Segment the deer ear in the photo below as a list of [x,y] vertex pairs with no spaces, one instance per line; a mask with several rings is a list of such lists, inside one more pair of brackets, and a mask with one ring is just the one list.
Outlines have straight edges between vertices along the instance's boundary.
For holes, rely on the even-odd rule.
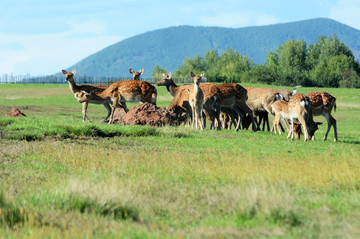
[[129,71],[132,75],[133,73],[133,72],[132,68],[129,68]]
[[143,68],[138,72],[141,74],[143,74],[144,69]]
[[76,73],[76,70],[74,68],[72,72],[75,76]]
[[192,72],[190,72],[190,76],[193,77],[195,77],[195,74]]
[[203,72],[200,76],[203,78],[204,77],[204,73]]
[[165,76],[165,73],[161,74],[164,76]]
[[63,74],[67,74],[67,71],[63,69],[62,72]]
[[169,78],[172,78],[172,73],[171,72],[168,74]]

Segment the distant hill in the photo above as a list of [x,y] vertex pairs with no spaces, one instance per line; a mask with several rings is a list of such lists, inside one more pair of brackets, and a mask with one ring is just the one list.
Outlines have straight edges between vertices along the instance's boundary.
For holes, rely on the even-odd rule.
[[274,25],[238,28],[208,27],[180,26],[156,30],[137,35],[133,37],[123,40],[87,57],[74,65],[68,68],[68,70],[75,68],[80,75],[114,77],[126,76],[131,77],[127,69],[131,67],[136,71],[144,67],[144,77],[151,77],[151,72],[156,64],[170,71],[174,72],[178,66],[183,63],[185,57],[194,57],[197,53],[202,57],[209,49],[214,49],[220,53],[230,48],[239,51],[242,55],[246,55],[256,64],[262,64],[269,50],[274,51],[282,44],[290,39],[302,39],[308,44],[315,43],[320,35],[324,35],[330,37],[335,33],[341,41],[351,48],[356,58],[359,59],[360,51],[360,31],[331,19],[323,18],[314,19]]

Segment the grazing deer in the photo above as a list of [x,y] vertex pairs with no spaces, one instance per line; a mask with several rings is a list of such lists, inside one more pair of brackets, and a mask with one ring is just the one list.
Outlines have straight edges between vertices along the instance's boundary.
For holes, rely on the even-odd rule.
[[203,77],[204,77],[204,73],[199,76],[196,75],[192,72],[190,72],[190,76],[194,79],[194,86],[193,88],[189,90],[189,102],[191,107],[192,113],[192,127],[196,126],[197,130],[198,126],[203,130],[204,128],[202,119],[202,115],[204,100],[204,96],[203,92],[200,87],[200,82]]
[[[286,119],[299,118],[294,116],[294,111],[291,111],[290,106],[289,108],[289,103],[283,100],[279,100],[277,101],[276,101],[271,105],[273,114],[274,114],[273,125],[274,132],[276,135],[278,130],[279,134],[283,133],[282,132],[279,127],[280,119]],[[309,114],[307,118],[306,117],[307,122],[306,122],[308,133],[309,138],[313,137],[315,132],[318,128],[318,125],[323,124],[319,122],[314,122],[311,116]],[[294,124],[294,128],[289,130],[289,136],[290,134],[290,130],[292,130],[298,140],[300,138],[301,128],[301,123],[295,120],[293,124]],[[299,111],[295,111],[296,115],[298,113],[301,114],[301,112],[299,113]],[[305,110],[308,111],[308,108],[307,110],[305,106]]]
[[[157,92],[156,88],[152,85],[146,81],[132,80],[126,80],[128,81],[116,82],[111,85],[105,90],[103,92],[95,93],[96,92],[87,93],[85,92],[80,100],[80,102],[88,101],[94,99],[100,99],[109,100],[113,102],[113,106],[111,112],[109,123],[110,124],[112,123],[115,109],[119,103],[130,102],[147,102],[156,104]],[[127,111],[127,108],[124,109]]]
[[338,139],[337,132],[336,120],[332,117],[331,112],[334,107],[334,111],[336,111],[336,98],[326,92],[312,92],[305,95],[310,98],[311,106],[311,112],[312,116],[317,116],[322,115],[326,118],[328,127],[326,133],[323,140],[327,140],[327,137],[331,127],[332,125],[334,129],[334,141],[335,143]]
[[[168,74],[164,74],[161,80],[156,83],[159,86],[166,86],[168,91],[174,98],[170,105],[169,105],[168,109],[174,109],[179,114],[186,112],[187,116],[189,116],[189,112],[191,112],[191,108],[189,104],[189,93],[191,88],[194,86],[192,85],[177,86],[173,81],[171,72]],[[215,129],[215,119],[218,123],[217,129],[221,129],[219,124],[220,120],[219,118],[219,114],[216,110],[216,103],[219,99],[218,94],[218,89],[214,83],[200,83],[200,88],[203,92],[204,96],[204,102],[203,109],[206,116],[210,119],[211,123],[210,129]]]
[[304,140],[307,141],[309,140],[308,128],[308,124],[310,117],[311,119],[310,108],[310,99],[306,96],[303,94],[296,94],[291,97],[291,98],[287,104],[288,104],[287,111],[288,109],[288,115],[290,119],[291,123],[290,132],[289,130],[288,138],[291,136],[292,141],[294,138],[294,120],[295,118],[299,120],[303,128],[304,132]]
[[138,71],[140,72],[136,72],[131,69],[133,68],[129,68],[130,75],[131,73],[133,76],[133,80],[140,80],[140,75],[143,74],[143,70],[144,72],[143,68]]
[[[81,86],[76,85],[75,81],[74,80],[74,75],[76,74],[76,70],[75,69],[71,72],[67,72],[66,70],[62,70],[62,72],[65,76],[65,80],[69,83],[69,87],[72,92],[77,99],[87,92],[96,92],[98,93],[103,91],[108,88],[106,86],[94,85],[79,85]],[[111,113],[111,108],[109,104],[111,101],[98,98],[96,100],[95,98],[90,100],[82,102],[82,106],[83,122],[84,122],[86,118],[90,123],[90,120],[87,115],[87,111],[88,105],[89,103],[94,104],[103,104],[106,109],[108,113],[108,114],[104,120],[105,121],[107,121]]]

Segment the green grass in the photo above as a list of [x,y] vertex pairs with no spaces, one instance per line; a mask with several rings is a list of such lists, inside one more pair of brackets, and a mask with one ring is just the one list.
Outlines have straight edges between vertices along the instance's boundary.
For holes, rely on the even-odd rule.
[[[0,114],[8,113],[13,105],[18,107],[28,116],[23,118],[0,117],[0,238],[76,238],[80,237],[97,238],[284,238],[359,238],[360,204],[360,91],[351,89],[327,89],[299,88],[300,94],[322,89],[337,97],[337,112],[333,113],[338,125],[339,142],[333,143],[333,129],[329,135],[329,141],[321,141],[327,127],[322,125],[316,135],[318,140],[309,142],[288,140],[285,135],[275,135],[269,132],[235,131],[199,131],[182,127],[162,127],[110,125],[98,122],[107,114],[103,106],[90,105],[88,111],[92,122],[82,122],[81,106],[74,98],[66,85],[0,85]],[[165,88],[159,88],[159,105],[165,106],[172,100]],[[324,117],[315,117],[317,121],[325,122]],[[39,98],[39,92],[46,92]]]

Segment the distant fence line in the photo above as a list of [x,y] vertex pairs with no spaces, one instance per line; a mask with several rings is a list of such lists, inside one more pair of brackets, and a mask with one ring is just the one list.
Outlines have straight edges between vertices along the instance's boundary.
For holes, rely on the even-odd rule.
[[[64,76],[59,77],[54,75],[50,76],[40,76],[34,77],[18,75],[17,76],[9,75],[0,76],[0,84],[58,84],[67,84]],[[88,76],[76,76],[74,77],[76,84],[85,84],[104,85],[108,86],[115,82],[129,80],[129,77],[110,77]],[[192,83],[194,79],[188,78],[177,78],[172,80],[177,83]],[[149,78],[142,78],[141,76],[141,80],[154,84],[161,79]]]

